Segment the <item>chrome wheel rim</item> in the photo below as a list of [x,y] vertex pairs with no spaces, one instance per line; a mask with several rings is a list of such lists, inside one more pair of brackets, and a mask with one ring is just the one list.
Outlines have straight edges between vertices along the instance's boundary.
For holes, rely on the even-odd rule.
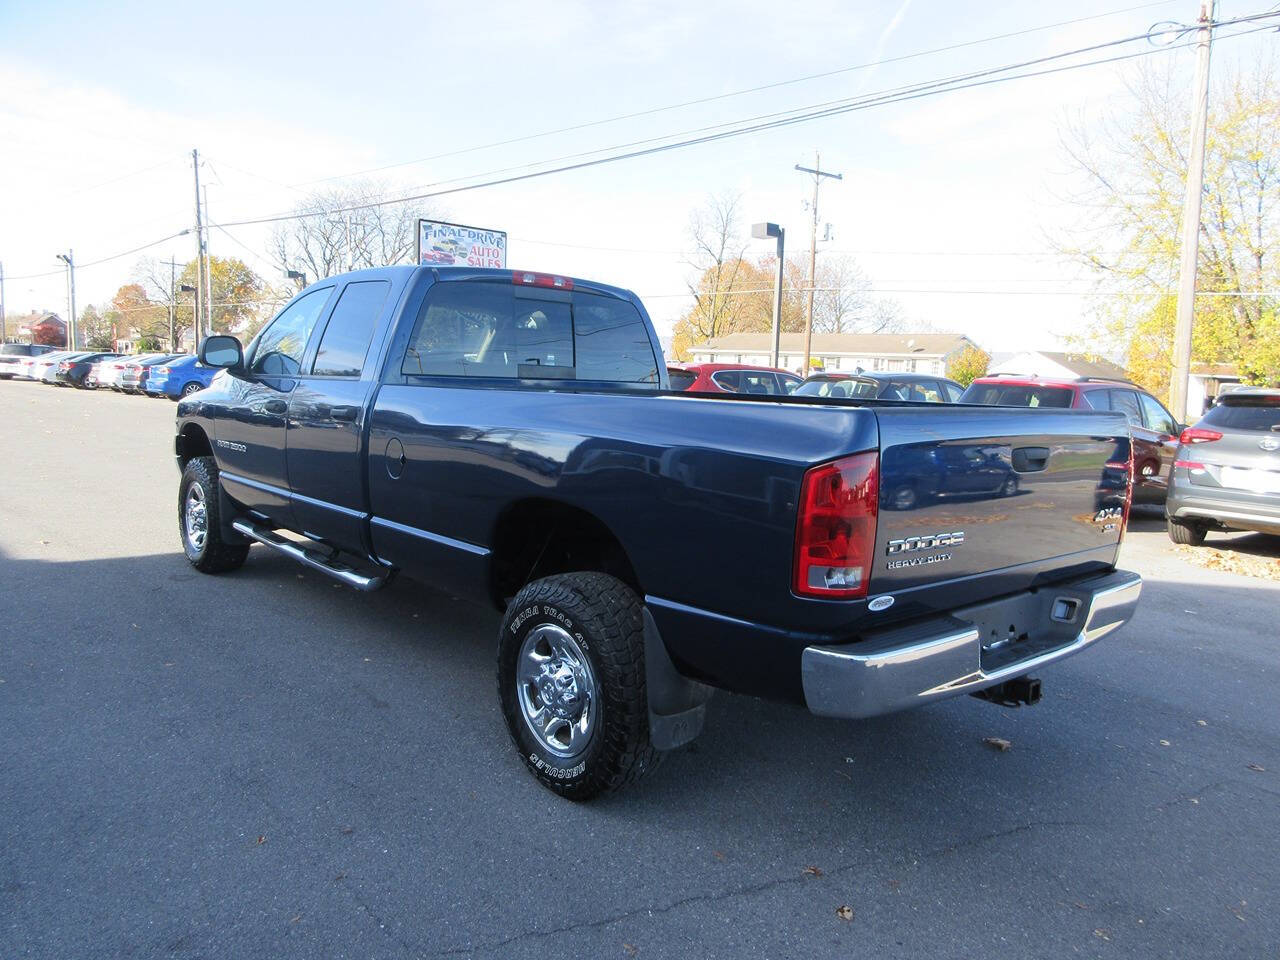
[[183,388],[182,392],[183,396],[188,396],[202,389],[200,385],[192,383],[194,384],[189,384]]
[[185,497],[183,514],[185,536],[191,549],[197,553],[203,550],[207,539],[208,521],[206,498],[201,484],[197,482],[189,486]]
[[515,680],[520,708],[526,724],[540,746],[559,759],[573,759],[587,748],[597,719],[598,703],[594,674],[587,656],[572,636],[556,624],[542,624],[534,629],[523,642],[517,659]]

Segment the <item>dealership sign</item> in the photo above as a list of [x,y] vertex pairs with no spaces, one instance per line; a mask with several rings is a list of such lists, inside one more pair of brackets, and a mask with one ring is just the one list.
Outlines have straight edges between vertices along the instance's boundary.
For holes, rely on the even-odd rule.
[[418,264],[443,266],[461,266],[505,268],[507,263],[507,236],[506,232],[436,221],[418,220]]

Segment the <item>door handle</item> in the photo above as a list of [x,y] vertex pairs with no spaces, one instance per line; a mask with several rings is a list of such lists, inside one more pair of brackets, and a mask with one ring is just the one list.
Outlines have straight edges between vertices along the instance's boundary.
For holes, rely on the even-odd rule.
[[344,421],[351,422],[355,420],[357,416],[358,408],[353,405],[342,405],[332,407],[330,411],[330,418],[336,421]]
[[273,414],[281,414],[286,412],[288,406],[286,401],[282,399],[270,399],[264,403],[263,408],[265,412]]

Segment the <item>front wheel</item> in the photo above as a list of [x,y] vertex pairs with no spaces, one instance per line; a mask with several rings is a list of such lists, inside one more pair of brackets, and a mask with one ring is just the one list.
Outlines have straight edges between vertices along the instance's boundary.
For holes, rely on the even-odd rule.
[[641,607],[636,594],[619,580],[601,573],[577,573],[548,577],[526,585],[507,608],[498,643],[498,694],[508,729],[525,765],[544,786],[569,799],[581,802],[632,783],[656,766],[661,756],[650,742]]
[[206,573],[221,573],[239,568],[246,560],[249,549],[248,544],[232,544],[223,540],[220,513],[218,472],[214,458],[206,456],[193,458],[185,466],[180,484],[178,503],[178,514],[180,534],[186,557],[195,568]]

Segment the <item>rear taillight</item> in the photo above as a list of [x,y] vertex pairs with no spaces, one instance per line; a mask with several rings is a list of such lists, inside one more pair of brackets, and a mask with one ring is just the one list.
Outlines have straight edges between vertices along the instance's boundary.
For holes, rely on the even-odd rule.
[[840,599],[862,597],[867,593],[875,542],[878,496],[878,454],[871,450],[812,468],[804,476],[799,499],[794,559],[793,590],[797,595]]
[[1197,471],[1205,471],[1206,468],[1204,463],[1196,461],[1178,459],[1174,461],[1173,467],[1178,468],[1184,468],[1194,472]]
[[154,372],[161,374],[168,375],[170,371],[168,367],[157,367]]
[[1222,439],[1223,435],[1221,432],[1204,428],[1189,427],[1183,430],[1179,438],[1179,443],[1188,445],[1199,443],[1216,441]]
[[568,290],[573,290],[573,280],[562,276],[531,272],[515,271],[513,275],[513,284]]

